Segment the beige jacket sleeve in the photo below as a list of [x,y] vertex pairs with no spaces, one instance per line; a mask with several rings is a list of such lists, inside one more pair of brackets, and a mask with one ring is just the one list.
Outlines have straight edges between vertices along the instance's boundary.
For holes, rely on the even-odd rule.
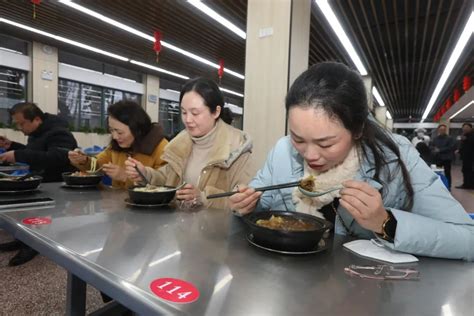
[[211,185],[205,186],[202,192],[201,197],[201,201],[204,207],[208,208],[225,209],[229,208],[228,204],[228,197],[207,200],[206,196],[213,194],[221,193],[229,191],[234,190],[238,184],[248,184],[255,174],[256,170],[253,162],[251,152],[246,152],[239,157],[232,165],[228,171],[230,174],[231,184],[229,189],[224,190]]
[[151,167],[145,167],[145,176],[149,182],[150,184],[159,186],[161,185],[165,185],[169,174],[171,173],[171,169],[169,165],[167,164],[158,169],[154,169]]

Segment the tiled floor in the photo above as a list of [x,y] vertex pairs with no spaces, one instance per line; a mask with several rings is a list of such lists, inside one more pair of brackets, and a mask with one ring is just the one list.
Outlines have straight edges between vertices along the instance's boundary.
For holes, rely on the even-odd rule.
[[[16,253],[9,252],[7,253],[0,253],[0,315],[65,315],[65,307],[66,271],[48,259],[40,255],[24,265],[17,267],[7,267],[8,260]],[[452,194],[465,208],[469,212],[474,213],[474,190],[465,190],[455,189],[454,186],[462,184],[462,176],[460,172],[460,168],[455,166],[452,171],[453,181],[453,187]],[[103,305],[101,298],[98,291],[88,285],[87,302],[87,308],[88,314]],[[0,229],[0,243],[11,240],[11,237],[5,232]]]

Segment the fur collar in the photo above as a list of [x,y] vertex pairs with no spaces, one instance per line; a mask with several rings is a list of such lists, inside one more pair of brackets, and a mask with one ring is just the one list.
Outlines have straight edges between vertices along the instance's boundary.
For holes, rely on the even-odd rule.
[[[342,182],[354,178],[360,169],[360,164],[359,155],[355,145],[349,153],[345,160],[337,166],[327,171],[320,173],[311,169],[304,160],[303,164],[304,178],[312,174],[315,178],[316,191],[323,191],[333,187],[340,186]],[[335,198],[340,197],[339,191],[334,191],[319,197],[313,198],[306,196],[296,187],[293,192],[293,201],[297,212],[307,213],[313,215],[324,218],[322,214],[318,210],[324,206],[332,202]]]

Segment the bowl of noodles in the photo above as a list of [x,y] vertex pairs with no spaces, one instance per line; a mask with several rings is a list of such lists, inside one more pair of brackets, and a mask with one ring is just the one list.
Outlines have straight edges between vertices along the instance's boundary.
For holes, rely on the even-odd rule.
[[62,174],[63,179],[66,184],[72,186],[91,186],[99,184],[102,178],[102,174],[95,173],[84,171],[78,171],[74,172],[66,172]]
[[249,227],[255,241],[256,242],[269,248],[282,251],[299,252],[309,251],[316,248],[325,231],[329,230],[333,226],[330,222],[312,215],[302,213],[283,211],[257,211],[244,216],[244,220]]
[[162,186],[147,185],[145,186],[135,186],[128,189],[130,199],[133,203],[147,205],[152,205],[167,204],[171,202],[175,196],[176,191],[176,187]]

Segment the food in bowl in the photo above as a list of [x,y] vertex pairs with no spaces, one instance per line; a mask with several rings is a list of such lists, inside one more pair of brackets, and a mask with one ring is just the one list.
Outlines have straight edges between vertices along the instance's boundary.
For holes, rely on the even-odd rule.
[[98,174],[91,174],[87,172],[81,171],[77,171],[75,172],[66,172],[62,174],[64,180],[66,184],[66,185],[75,186],[81,185],[82,186],[86,185],[89,186],[98,185],[102,178],[102,175]]
[[[317,246],[322,237],[324,232],[332,227],[331,223],[321,218],[309,214],[285,211],[278,211],[258,211],[252,212],[244,216],[243,219],[249,227],[255,243],[270,249],[283,251],[296,252],[302,252],[314,250]],[[277,223],[282,221],[278,217],[295,221],[301,220],[306,223],[310,223],[312,227],[304,225],[305,230],[289,230],[273,228],[266,227],[258,224],[260,220],[270,221],[272,217],[276,217],[271,221]],[[298,226],[299,222],[294,225]]]
[[173,188],[162,186],[147,185],[142,187],[137,187],[133,188],[133,191],[138,192],[162,192],[176,190]]
[[[7,177],[0,178],[0,181],[18,181],[19,176],[5,176]],[[20,181],[30,181],[35,179],[32,175],[31,177],[25,178]]]
[[95,177],[96,175],[92,173],[81,171],[78,171],[71,173],[70,176],[75,177]]
[[175,197],[176,189],[175,187],[159,186],[147,185],[149,186],[145,186],[131,187],[128,190],[130,199],[133,203],[150,205],[167,204]]
[[269,219],[260,219],[256,221],[256,225],[267,228],[276,230],[291,231],[306,231],[315,230],[317,227],[317,225],[311,222],[296,218],[285,217],[272,215]]
[[309,176],[301,180],[300,185],[301,188],[307,191],[313,192],[314,191],[316,186],[315,183],[316,178],[312,175]]
[[0,191],[13,191],[32,190],[36,189],[40,184],[42,180],[42,176],[32,175],[25,179],[18,180],[19,177],[11,176],[4,177],[0,178]]

